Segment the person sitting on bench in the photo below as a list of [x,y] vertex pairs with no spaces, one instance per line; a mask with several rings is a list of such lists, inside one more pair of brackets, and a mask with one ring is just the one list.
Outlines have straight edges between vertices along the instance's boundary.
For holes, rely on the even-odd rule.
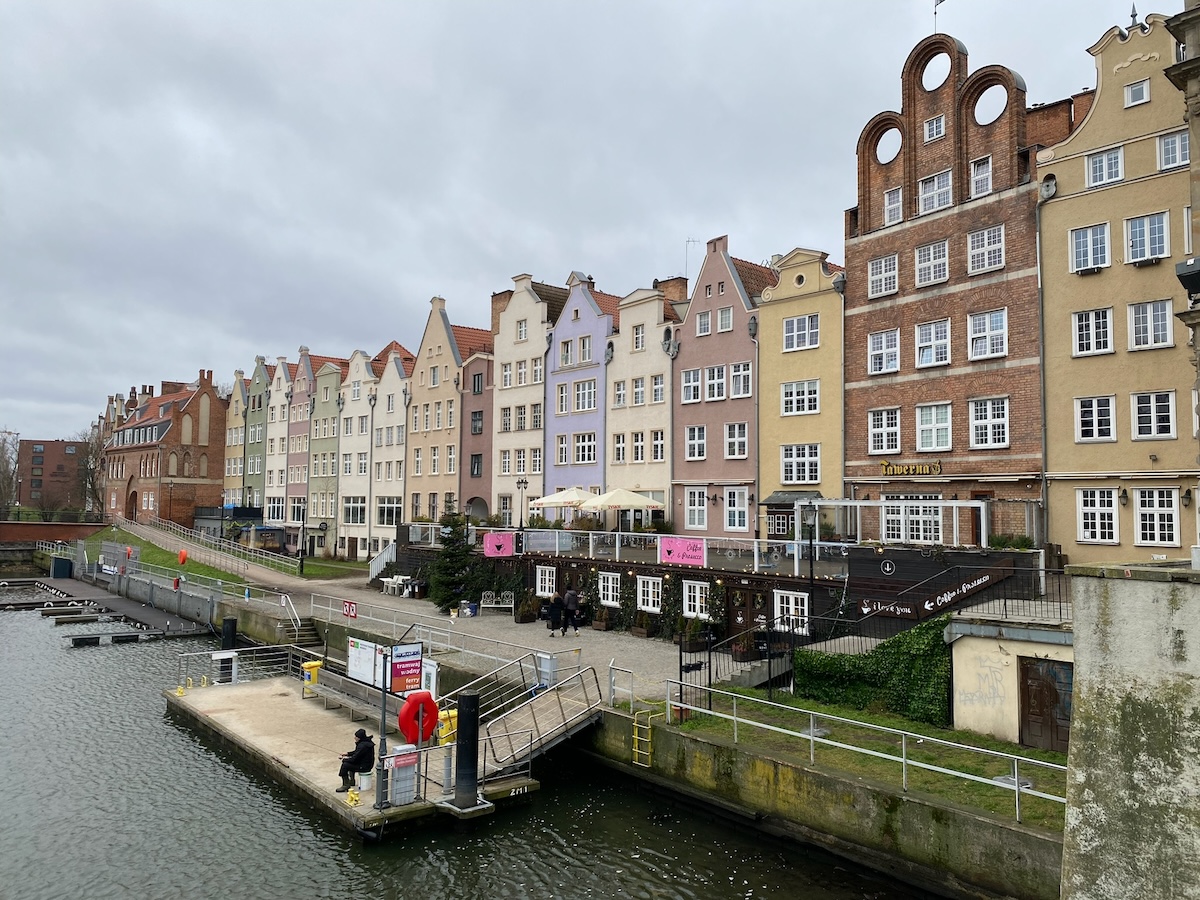
[[355,733],[355,746],[353,750],[340,756],[342,760],[339,773],[342,783],[335,792],[346,792],[355,785],[355,774],[372,771],[375,763],[375,748],[373,740],[364,729],[360,728]]

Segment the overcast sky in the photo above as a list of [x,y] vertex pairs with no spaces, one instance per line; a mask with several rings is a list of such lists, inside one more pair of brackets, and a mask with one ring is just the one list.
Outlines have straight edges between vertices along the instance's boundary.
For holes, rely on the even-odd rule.
[[[933,0],[724,0],[405,2],[399,0],[90,2],[0,0],[0,428],[33,440],[71,437],[97,418],[107,395],[212,369],[217,383],[230,384],[237,367],[251,373],[256,355],[296,359],[301,344],[322,355],[373,354],[394,338],[415,351],[434,295],[444,295],[453,323],[489,327],[489,298],[521,272],[560,285],[574,269],[594,276],[599,289],[622,296],[659,278],[696,272],[706,239],[729,233],[732,255],[758,262],[803,245],[842,261],[843,211],[855,204],[855,144],[864,124],[879,111],[900,108],[900,68],[914,44],[934,30]],[[1096,83],[1089,48],[1111,25],[1129,25],[1129,0],[944,0],[936,26],[966,44],[972,69],[1003,63],[1025,77],[1029,104],[1055,100]],[[1177,13],[1183,0],[1139,12]]]

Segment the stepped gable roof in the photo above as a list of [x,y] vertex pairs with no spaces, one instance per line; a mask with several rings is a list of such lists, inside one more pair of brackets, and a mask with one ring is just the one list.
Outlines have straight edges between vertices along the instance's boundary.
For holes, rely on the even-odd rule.
[[555,323],[563,310],[569,292],[567,288],[534,281],[531,285],[534,292],[547,306],[549,323]]
[[491,352],[493,348],[493,336],[490,330],[458,325],[451,325],[452,333],[461,357],[464,361],[472,355],[479,352]]
[[621,298],[600,291],[588,284],[588,289],[590,293],[603,313],[612,317],[614,331],[618,330],[619,326],[619,310]]
[[733,265],[749,297],[753,298],[761,295],[765,288],[775,285],[777,278],[776,274],[771,268],[736,258],[730,257]]

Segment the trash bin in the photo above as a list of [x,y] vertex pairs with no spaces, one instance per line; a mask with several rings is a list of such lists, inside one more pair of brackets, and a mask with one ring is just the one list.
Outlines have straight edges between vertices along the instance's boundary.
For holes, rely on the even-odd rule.
[[427,586],[425,581],[416,581],[412,583],[412,597],[418,599],[424,599],[426,596]]
[[319,671],[323,664],[323,661],[308,661],[301,664],[303,671],[303,681],[305,685],[313,684],[317,684],[319,679]]
[[374,772],[373,771],[362,772],[358,773],[358,790],[363,793],[370,792],[373,788],[373,778]]
[[416,796],[418,754],[416,746],[411,744],[401,744],[391,753],[383,758],[384,766],[389,772],[389,801],[395,806],[412,803]]
[[458,713],[457,709],[439,711],[439,729],[437,733],[437,744],[442,745],[451,744],[456,742],[457,725],[457,717]]
[[479,616],[479,604],[475,602],[469,602],[466,605],[467,609],[466,616]]

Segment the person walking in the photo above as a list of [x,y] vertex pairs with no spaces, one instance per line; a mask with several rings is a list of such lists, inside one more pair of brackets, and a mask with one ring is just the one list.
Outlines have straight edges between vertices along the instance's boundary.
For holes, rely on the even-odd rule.
[[555,632],[559,629],[564,609],[564,602],[560,593],[556,590],[553,595],[548,607],[548,612],[550,633],[551,637],[556,636]]
[[339,755],[342,760],[339,773],[342,781],[341,787],[336,788],[336,792],[345,792],[354,786],[356,773],[370,772],[375,764],[375,746],[373,740],[361,727],[355,733],[355,746],[352,751]]
[[578,635],[578,630],[576,617],[578,613],[580,604],[578,593],[574,587],[569,587],[563,600],[564,610],[564,615],[562,627],[562,634],[565,638],[568,626],[574,630],[574,634]]

